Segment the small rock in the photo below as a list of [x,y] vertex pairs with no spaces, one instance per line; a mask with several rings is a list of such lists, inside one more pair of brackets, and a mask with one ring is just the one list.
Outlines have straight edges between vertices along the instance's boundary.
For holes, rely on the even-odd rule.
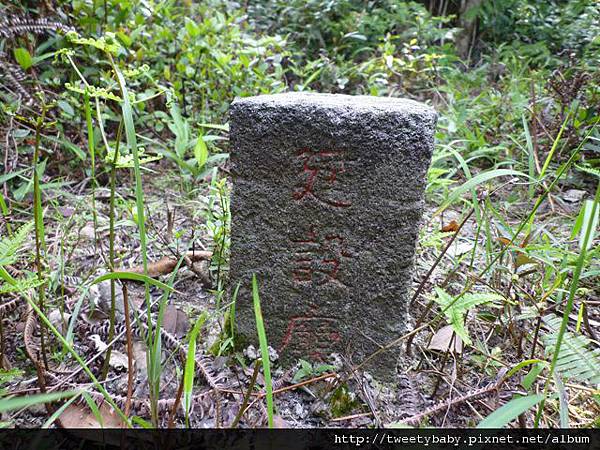
[[295,407],[294,408],[294,412],[295,416],[302,419],[306,417],[308,411],[303,407],[301,403],[296,403]]
[[75,213],[75,209],[71,207],[67,206],[64,206],[59,208],[59,212],[66,218],[70,217]]
[[62,314],[60,310],[56,309],[48,313],[48,319],[53,326],[63,335],[65,335],[68,327],[68,323],[70,319],[71,315],[67,313]]
[[[98,284],[98,308],[108,315],[110,315],[111,307],[111,284],[110,280],[105,280]],[[122,291],[121,287],[117,281],[115,288],[115,310],[122,315],[124,315],[124,304]]]
[[567,202],[572,203],[579,203],[587,194],[587,192],[582,190],[572,189],[568,190],[562,194],[562,199]]
[[244,354],[248,359],[253,361],[259,358],[258,352],[257,351],[253,345],[249,345],[243,352]]
[[81,237],[88,239],[93,241],[95,238],[94,228],[92,224],[86,224],[82,229],[81,227],[80,233]]
[[111,351],[111,355],[109,363],[110,366],[119,371],[127,370],[128,365],[128,356],[118,351],[115,350]]
[[269,358],[271,362],[274,362],[278,360],[279,358],[277,351],[270,346],[268,348],[269,354]]
[[[249,345],[244,351],[244,354],[248,359],[253,361],[261,358],[261,353],[260,349],[256,349],[253,345]],[[272,362],[278,361],[279,357],[277,351],[270,346],[268,347],[269,355],[269,360]]]

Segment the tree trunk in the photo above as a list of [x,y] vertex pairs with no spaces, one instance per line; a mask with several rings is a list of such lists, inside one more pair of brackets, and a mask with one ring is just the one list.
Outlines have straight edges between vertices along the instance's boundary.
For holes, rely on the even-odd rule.
[[461,0],[459,16],[459,26],[462,30],[457,37],[456,46],[457,52],[463,60],[469,59],[471,44],[474,39],[474,35],[477,23],[477,16],[473,12],[473,8],[479,8],[483,2],[483,0]]

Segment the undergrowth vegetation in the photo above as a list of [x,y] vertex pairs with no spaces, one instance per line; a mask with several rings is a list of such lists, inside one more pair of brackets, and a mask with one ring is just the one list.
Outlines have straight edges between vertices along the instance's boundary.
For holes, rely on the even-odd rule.
[[[600,315],[598,219],[600,215],[600,4],[591,0],[477,2],[466,12],[459,1],[333,0],[202,1],[63,0],[55,2],[5,2],[0,8],[0,314],[0,409],[3,425],[74,426],[86,413],[85,424],[112,426],[232,426],[383,425],[444,426],[585,427],[600,426]],[[246,348],[235,340],[235,287],[227,283],[230,220],[227,111],[232,98],[288,91],[308,91],[409,97],[433,105],[440,114],[426,192],[428,205],[417,251],[412,307],[415,330],[382,348],[410,362],[408,389],[421,392],[413,404],[382,417],[349,366],[331,361],[300,361],[294,372],[279,370],[262,327],[258,329],[262,349]],[[289,412],[307,410],[295,392],[309,385],[323,406],[314,415]],[[257,321],[262,325],[259,291],[253,286]],[[31,412],[36,402],[45,409]]]

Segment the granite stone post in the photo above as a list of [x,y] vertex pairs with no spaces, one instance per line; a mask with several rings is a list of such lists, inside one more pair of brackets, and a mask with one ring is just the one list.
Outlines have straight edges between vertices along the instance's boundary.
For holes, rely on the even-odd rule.
[[[289,365],[301,358],[311,361],[326,361],[331,353],[337,352],[356,363],[406,331],[408,316],[407,300],[412,278],[415,246],[422,210],[426,173],[432,154],[436,113],[425,104],[403,99],[323,94],[290,93],[235,99],[230,108],[231,161],[233,177],[230,279],[232,291],[239,282],[236,310],[237,331],[251,342],[257,341],[251,289],[252,274],[257,276],[268,341],[279,353],[284,363]],[[366,367],[382,380],[394,380],[397,352],[389,352]]]

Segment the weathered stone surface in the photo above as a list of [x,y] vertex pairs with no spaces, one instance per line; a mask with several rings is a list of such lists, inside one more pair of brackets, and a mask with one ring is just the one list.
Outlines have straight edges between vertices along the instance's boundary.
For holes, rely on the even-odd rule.
[[[284,362],[293,363],[298,359],[323,360],[332,352],[338,352],[357,362],[406,330],[408,289],[411,283],[415,245],[422,208],[426,173],[431,158],[436,114],[431,108],[417,102],[400,99],[322,94],[290,93],[237,99],[231,104],[230,117],[234,187],[232,198],[231,287],[240,284],[236,310],[237,330],[254,342],[256,334],[251,291],[251,274],[257,275],[269,343],[278,351]],[[393,379],[396,360],[393,355],[387,354],[370,365],[370,370],[383,379]]]

